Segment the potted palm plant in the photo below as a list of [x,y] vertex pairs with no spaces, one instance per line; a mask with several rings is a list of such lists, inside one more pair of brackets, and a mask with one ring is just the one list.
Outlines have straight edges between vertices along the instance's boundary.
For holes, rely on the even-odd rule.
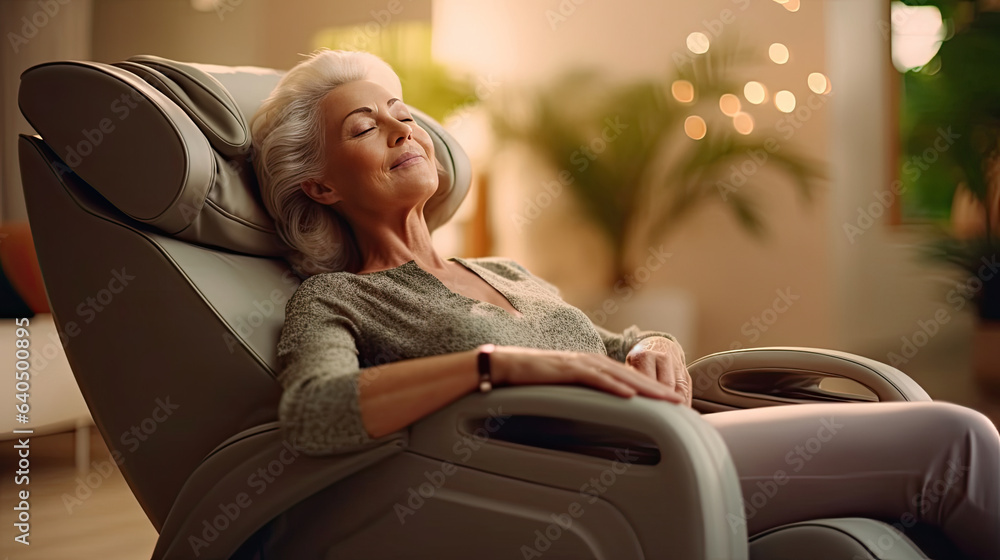
[[[822,173],[820,164],[794,154],[790,148],[775,149],[774,139],[758,131],[735,127],[737,117],[721,115],[718,107],[723,94],[740,95],[744,86],[733,77],[733,68],[755,62],[752,52],[721,44],[676,66],[664,76],[613,86],[598,72],[580,71],[567,73],[549,86],[517,99],[526,109],[508,102],[493,104],[492,122],[500,142],[522,142],[555,168],[564,168],[560,179],[610,244],[613,264],[607,276],[607,286],[617,290],[636,282],[630,274],[652,246],[657,247],[682,223],[707,205],[722,204],[747,233],[759,237],[766,232],[766,223],[753,195],[761,166],[783,171],[793,182],[803,199],[808,199]],[[736,188],[730,180],[735,170],[746,169],[748,163],[753,169]],[[691,121],[695,113],[720,116],[719,122]]]
[[[936,6],[954,29],[953,35],[942,43],[935,58],[918,71],[903,74],[904,91],[901,124],[905,162],[934,153],[935,164],[920,173],[903,173],[904,184],[913,204],[936,198],[951,202],[946,221],[939,220],[933,237],[927,243],[928,255],[963,270],[963,279],[946,297],[953,310],[973,309],[977,315],[972,361],[976,377],[985,387],[1000,388],[1000,229],[997,222],[1000,203],[1000,78],[995,71],[995,62],[1000,56],[1000,12],[984,11],[981,3],[959,0],[935,0],[918,4]],[[946,150],[937,150],[934,143],[945,129],[955,143]]]

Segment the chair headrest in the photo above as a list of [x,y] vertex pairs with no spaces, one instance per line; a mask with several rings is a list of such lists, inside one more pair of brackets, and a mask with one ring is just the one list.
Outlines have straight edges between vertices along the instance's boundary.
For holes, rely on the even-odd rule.
[[[287,251],[261,201],[251,162],[249,119],[281,79],[283,72],[257,67],[230,67],[178,62],[145,54],[113,65],[80,61],[51,62],[35,66],[22,73],[18,99],[20,110],[43,139],[62,159],[61,171],[74,172],[126,215],[185,241],[258,256],[284,256]],[[425,216],[432,231],[454,214],[467,193],[472,178],[468,158],[455,139],[432,119],[411,106],[414,118],[431,136],[445,172],[437,192],[425,206]]]

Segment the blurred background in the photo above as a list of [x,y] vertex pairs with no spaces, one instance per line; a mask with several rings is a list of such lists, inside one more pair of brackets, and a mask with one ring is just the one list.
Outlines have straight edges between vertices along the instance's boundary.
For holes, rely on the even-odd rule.
[[[17,111],[16,96],[20,71],[47,60],[80,59],[113,62],[144,53],[190,62],[288,68],[319,47],[375,51],[401,75],[406,101],[439,119],[465,146],[476,170],[472,192],[457,216],[434,236],[442,255],[511,257],[560,288],[564,299],[586,311],[595,323],[617,331],[631,325],[673,332],[690,359],[726,349],[772,345],[824,347],[852,352],[891,364],[915,378],[935,399],[957,402],[1000,418],[996,388],[1000,376],[1000,267],[994,250],[999,191],[1000,76],[989,66],[1000,59],[1000,0],[709,0],[695,3],[676,0],[358,0],[0,0],[0,17],[7,44],[0,48],[3,115],[0,254],[6,278],[2,283],[5,318],[46,311],[40,277],[31,270],[30,237],[17,169],[16,134],[33,132]],[[130,496],[121,482],[122,494],[106,493],[78,507],[105,507],[138,533],[136,549],[147,556],[155,536],[136,504],[131,516],[122,514]],[[78,434],[87,426],[85,408],[52,420],[52,459],[88,447]],[[72,515],[80,481],[66,475],[52,482],[53,520]],[[73,389],[69,373],[52,393]]]

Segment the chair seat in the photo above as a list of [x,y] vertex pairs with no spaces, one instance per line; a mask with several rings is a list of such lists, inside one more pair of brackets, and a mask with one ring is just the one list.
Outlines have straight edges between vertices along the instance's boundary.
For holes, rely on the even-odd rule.
[[750,560],[798,560],[806,557],[812,560],[926,560],[927,558],[908,537],[894,527],[884,522],[865,518],[830,518],[787,524],[757,534],[749,539]]

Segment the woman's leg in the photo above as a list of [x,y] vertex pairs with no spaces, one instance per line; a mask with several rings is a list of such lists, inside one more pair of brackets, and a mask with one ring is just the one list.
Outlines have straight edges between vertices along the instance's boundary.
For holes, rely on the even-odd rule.
[[946,537],[971,558],[1000,560],[1000,436],[990,420],[975,410],[944,402],[889,402],[885,403],[829,403],[767,407],[707,414],[702,417],[719,431],[728,446],[740,478],[745,508],[745,519],[732,519],[732,523],[746,523],[748,536],[785,523],[828,517],[857,516],[884,520],[904,531],[924,523],[939,527]]

